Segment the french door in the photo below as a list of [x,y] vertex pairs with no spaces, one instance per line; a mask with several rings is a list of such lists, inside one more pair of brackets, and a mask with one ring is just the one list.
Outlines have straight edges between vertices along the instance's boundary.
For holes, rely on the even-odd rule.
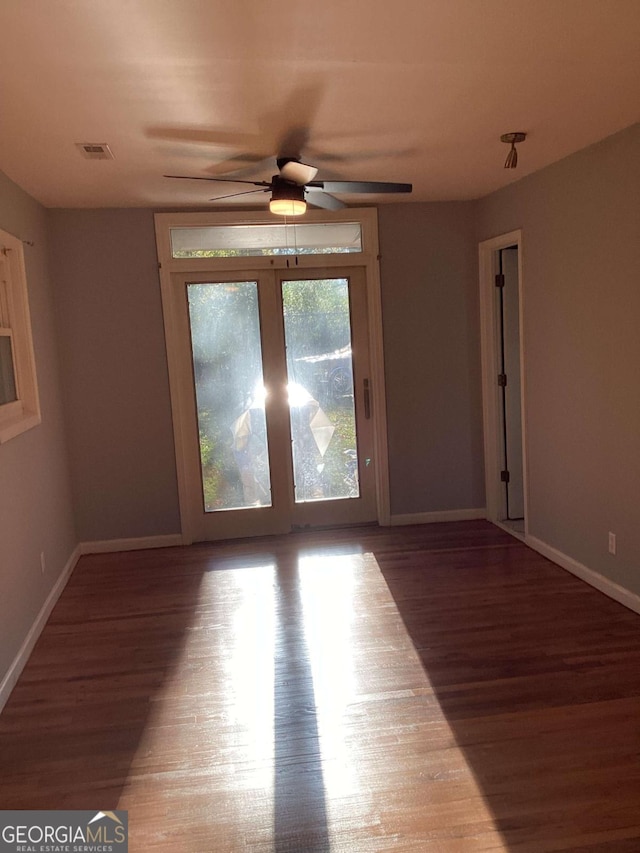
[[189,537],[194,541],[287,532],[294,528],[364,523],[377,520],[371,410],[374,403],[369,362],[365,273],[361,267],[325,269],[241,271],[171,275],[173,307],[177,329],[176,360],[179,367],[179,427],[183,451],[182,505],[186,508]]

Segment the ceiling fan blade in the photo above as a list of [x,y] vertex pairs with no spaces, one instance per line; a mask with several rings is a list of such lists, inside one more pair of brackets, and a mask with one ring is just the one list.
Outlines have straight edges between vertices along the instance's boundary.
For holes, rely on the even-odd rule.
[[329,194],[314,189],[314,191],[308,195],[306,199],[308,203],[317,207],[329,210],[339,210],[345,208],[346,206],[342,201]]
[[259,181],[253,181],[231,178],[206,177],[200,176],[167,175],[166,175],[162,177],[176,179],[199,180],[205,181],[224,182],[242,183],[260,187],[271,188],[271,182]]
[[227,199],[239,196],[244,196],[249,194],[262,193],[268,192],[270,188],[262,188],[234,193],[221,196],[214,197],[209,200],[214,202],[220,200]]
[[273,171],[273,156],[262,157],[251,155],[245,156],[241,156],[220,160],[202,171],[213,177],[224,177],[230,181],[234,176],[238,179],[249,179],[263,174],[267,174],[271,175]]
[[306,148],[310,137],[310,129],[308,125],[304,124],[299,124],[288,128],[279,138],[277,144],[277,151],[278,157],[297,159],[301,157],[302,153]]
[[412,191],[412,184],[406,183],[378,182],[368,181],[312,181],[308,186],[309,189],[316,189],[332,193],[408,193]]
[[280,171],[280,176],[285,180],[290,181],[300,186],[307,184],[317,175],[318,169],[312,166],[308,165],[296,160],[286,160],[283,163],[279,158],[278,163]]
[[228,148],[250,149],[265,142],[262,135],[242,132],[218,130],[214,128],[179,126],[162,126],[146,128],[146,135],[151,138],[170,141],[175,141]]

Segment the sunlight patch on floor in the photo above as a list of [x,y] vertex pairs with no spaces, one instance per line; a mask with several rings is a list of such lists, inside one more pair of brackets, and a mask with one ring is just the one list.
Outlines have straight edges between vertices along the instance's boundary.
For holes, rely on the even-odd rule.
[[299,561],[298,570],[306,636],[312,675],[325,787],[333,797],[347,796],[358,791],[357,766],[352,762],[348,747],[345,717],[356,701],[357,689],[354,668],[352,626],[355,608],[354,594],[357,584],[357,565],[362,562],[360,557],[335,556],[329,561],[323,555],[302,557]]
[[[385,850],[406,831],[402,815],[414,808],[416,798],[435,839],[478,825],[478,846],[465,849],[499,849],[494,821],[405,627],[402,616],[372,553],[343,553],[326,549],[298,555],[297,564],[266,561],[204,573],[197,603],[179,653],[154,697],[148,723],[132,764],[120,807],[131,801],[160,811],[188,806],[197,825],[216,824],[224,837],[236,837],[252,849],[279,850],[275,836],[291,837],[295,825],[312,827],[327,851],[332,850],[368,851]],[[493,847],[481,846],[491,837]]]

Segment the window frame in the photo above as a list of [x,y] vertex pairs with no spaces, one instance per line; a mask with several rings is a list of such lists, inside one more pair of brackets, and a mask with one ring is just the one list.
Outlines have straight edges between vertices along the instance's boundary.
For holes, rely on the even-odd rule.
[[36,375],[23,243],[20,239],[0,229],[0,330],[3,336],[9,336],[11,343],[14,379],[17,399],[0,405],[0,445],[41,423],[41,416]]

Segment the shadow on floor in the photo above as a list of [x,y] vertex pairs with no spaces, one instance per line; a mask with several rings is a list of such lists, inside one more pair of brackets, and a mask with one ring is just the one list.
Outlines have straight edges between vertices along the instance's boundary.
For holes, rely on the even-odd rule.
[[380,569],[421,662],[424,673],[493,817],[507,849],[537,852],[561,850],[625,853],[640,850],[640,774],[638,724],[640,717],[640,617],[600,593],[489,524],[478,522],[466,527],[470,550],[465,550],[464,527],[443,524],[439,530],[406,529],[394,542],[370,542]]

